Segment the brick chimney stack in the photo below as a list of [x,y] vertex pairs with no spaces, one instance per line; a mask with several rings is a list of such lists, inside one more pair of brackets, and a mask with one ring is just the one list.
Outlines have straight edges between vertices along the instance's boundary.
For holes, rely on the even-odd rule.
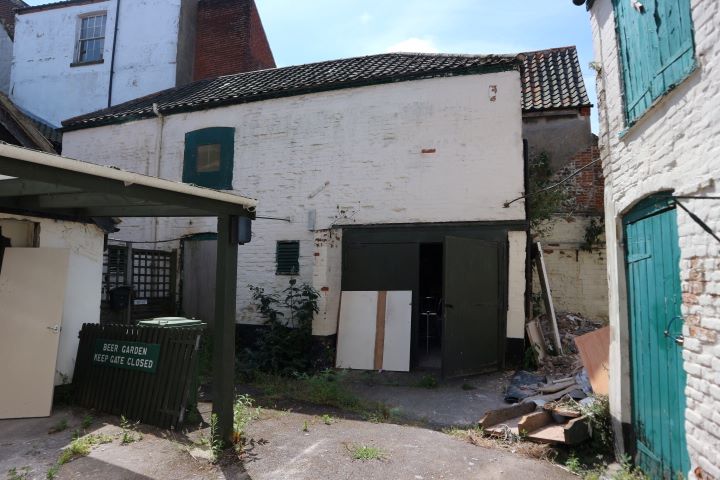
[[193,80],[197,80],[230,74],[272,68],[276,65],[254,0],[200,0],[198,4],[197,17],[197,31]]

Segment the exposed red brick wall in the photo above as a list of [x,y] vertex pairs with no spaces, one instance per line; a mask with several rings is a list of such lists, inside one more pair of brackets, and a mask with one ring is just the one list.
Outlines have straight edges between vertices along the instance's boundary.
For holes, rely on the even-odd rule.
[[0,28],[5,27],[10,37],[13,38],[14,34],[14,28],[15,18],[14,9],[21,8],[27,6],[22,0],[0,0]]
[[[601,161],[597,162],[584,170],[567,182],[567,190],[573,199],[573,210],[577,212],[592,213],[599,213],[603,212],[604,206],[604,179]],[[561,169],[555,175],[557,179],[562,179],[585,166],[591,162],[600,158],[600,153],[597,145],[593,145],[574,155],[568,163]]]
[[275,62],[254,0],[202,0],[198,3],[197,20],[197,34],[194,69],[194,80],[196,80],[230,74],[270,68],[275,68]]

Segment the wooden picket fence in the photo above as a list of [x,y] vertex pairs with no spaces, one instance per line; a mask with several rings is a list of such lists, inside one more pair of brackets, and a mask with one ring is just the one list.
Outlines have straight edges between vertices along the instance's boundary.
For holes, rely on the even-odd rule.
[[[81,406],[116,415],[123,415],[128,419],[165,428],[176,427],[183,422],[186,405],[193,382],[200,338],[202,331],[201,327],[165,328],[145,326],[84,324],[79,334],[80,339],[73,378],[73,390],[76,403]],[[153,373],[113,367],[92,362],[96,339],[136,342],[161,345],[157,370]]]

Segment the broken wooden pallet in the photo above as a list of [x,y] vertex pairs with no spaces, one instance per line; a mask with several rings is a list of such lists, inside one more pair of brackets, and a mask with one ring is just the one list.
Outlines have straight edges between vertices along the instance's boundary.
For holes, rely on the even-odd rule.
[[590,438],[590,430],[587,416],[574,418],[563,424],[557,424],[550,413],[544,410],[535,412],[537,405],[533,402],[524,402],[505,408],[486,412],[479,424],[490,436],[505,437],[509,435],[522,436],[526,439],[540,443],[576,445]]

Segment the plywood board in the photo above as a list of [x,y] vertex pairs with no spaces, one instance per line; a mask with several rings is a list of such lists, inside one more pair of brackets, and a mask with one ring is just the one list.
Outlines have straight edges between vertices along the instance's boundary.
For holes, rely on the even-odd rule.
[[412,321],[412,291],[388,291],[385,306],[384,344],[382,370],[409,372],[410,366],[411,325]]
[[609,356],[610,332],[608,326],[581,336],[575,338],[575,342],[587,373],[594,393],[604,395],[608,395],[609,373]]
[[0,364],[0,418],[17,418],[49,416],[51,412],[56,361],[68,273],[69,250],[45,248],[9,248],[5,250],[0,278]]
[[337,347],[336,366],[340,368],[346,368],[372,370],[374,366],[378,293],[377,291],[342,291]]
[[538,276],[540,281],[543,297],[546,313],[551,323],[554,338],[553,338],[557,351],[560,355],[564,354],[558,329],[557,322],[548,275],[544,260],[542,247],[539,241],[536,244],[537,249],[536,264],[538,272]]

